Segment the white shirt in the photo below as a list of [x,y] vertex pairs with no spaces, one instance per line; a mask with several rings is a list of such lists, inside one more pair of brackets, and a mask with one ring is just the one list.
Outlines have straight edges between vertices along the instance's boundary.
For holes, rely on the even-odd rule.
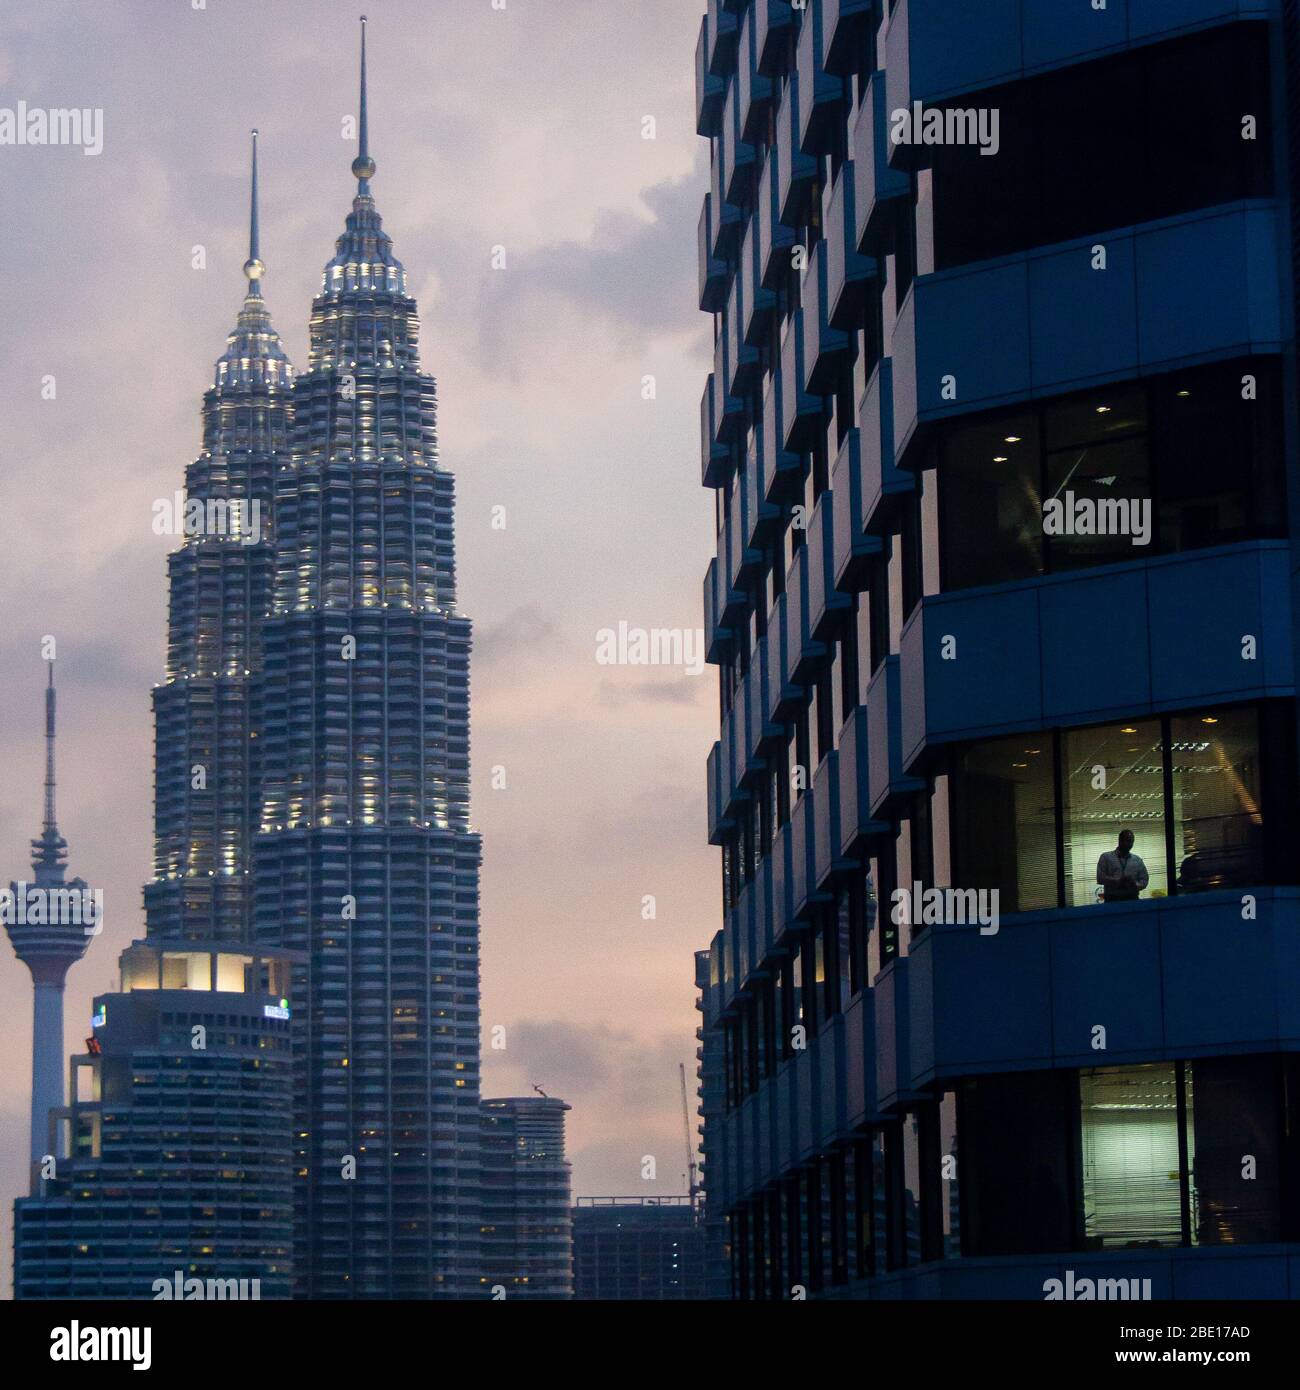
[[1097,868],[1097,882],[1107,888],[1117,887],[1122,883],[1130,883],[1139,893],[1148,886],[1149,876],[1143,860],[1131,851],[1126,859],[1122,859],[1118,851],[1107,851],[1100,856]]

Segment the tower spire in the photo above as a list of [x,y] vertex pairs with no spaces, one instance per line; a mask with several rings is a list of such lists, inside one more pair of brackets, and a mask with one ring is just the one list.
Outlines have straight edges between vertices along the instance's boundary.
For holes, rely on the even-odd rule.
[[54,683],[54,663],[52,658],[49,663],[48,680],[45,701],[46,766],[44,789],[44,811],[43,832],[47,837],[52,833],[57,835],[55,808],[55,759],[56,695]]
[[351,171],[359,182],[359,195],[369,195],[369,181],[376,173],[376,165],[369,152],[368,135],[366,50],[366,35],[367,17],[363,15],[360,19],[361,29],[361,47],[358,157],[352,162]]
[[250,282],[249,294],[260,296],[260,279],[266,269],[260,257],[258,166],[258,131],[254,128],[251,133],[252,143],[249,237],[249,256],[242,269]]
[[43,821],[41,835],[31,842],[33,879],[40,887],[62,884],[67,854],[67,844],[58,831],[55,804],[55,789],[56,691],[54,681],[54,661],[50,658],[45,696],[45,740],[46,744]]

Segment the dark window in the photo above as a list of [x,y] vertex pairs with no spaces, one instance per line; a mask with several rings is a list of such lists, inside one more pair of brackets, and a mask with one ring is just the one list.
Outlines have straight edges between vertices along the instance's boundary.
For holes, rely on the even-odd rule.
[[962,1082],[958,1097],[961,1162],[959,1173],[961,1248],[965,1255],[1021,1255],[1070,1250],[1074,1245],[1073,1201],[1072,1112],[1077,1104],[1075,1076],[1062,1072],[1029,1072],[1010,1075],[986,1076]]
[[1030,579],[1035,575],[1286,534],[1279,365],[1269,359],[1249,359],[1166,375],[1143,384],[1094,389],[1029,409],[991,414],[952,428],[937,441],[943,589]]
[[[935,263],[938,270],[1245,199],[1269,196],[1272,187],[1266,26],[1252,23],[1235,25],[1061,69],[1030,80],[950,103],[965,110],[975,106],[998,111],[998,153],[985,156],[976,144],[932,146]],[[1243,117],[1257,118],[1255,139],[1243,139]]]
[[1193,1061],[1188,1107],[1192,1117],[1189,1157],[1192,1166],[1191,1203],[1194,1224],[1193,1243],[1204,1245],[1235,1245],[1283,1240],[1281,1203],[1283,1174],[1282,1136],[1279,1124],[1279,1058],[1270,1057],[1219,1057]]
[[1056,820],[1052,737],[1048,734],[1019,736],[971,745],[956,756],[951,781],[952,872],[955,887],[999,890],[1001,912],[1023,912],[1057,905]]
[[939,477],[942,577],[944,590],[1034,577],[1043,572],[1042,466],[1037,412],[988,417],[956,428],[941,443]]

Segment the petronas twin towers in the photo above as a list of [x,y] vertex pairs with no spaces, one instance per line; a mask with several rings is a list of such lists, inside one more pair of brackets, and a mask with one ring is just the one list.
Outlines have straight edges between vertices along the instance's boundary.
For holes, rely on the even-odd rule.
[[170,557],[167,681],[156,689],[155,865],[145,892],[148,942],[287,952],[291,965],[294,1132],[294,1293],[304,1298],[462,1298],[478,1291],[479,839],[469,828],[469,620],[455,611],[454,478],[437,463],[435,380],[419,367],[417,309],[371,194],[363,20],[357,193],[312,307],[308,369],[294,376],[261,293],[255,132],[247,294],[203,405],[203,451],[186,472],[187,503],[223,503],[240,525],[189,536]]

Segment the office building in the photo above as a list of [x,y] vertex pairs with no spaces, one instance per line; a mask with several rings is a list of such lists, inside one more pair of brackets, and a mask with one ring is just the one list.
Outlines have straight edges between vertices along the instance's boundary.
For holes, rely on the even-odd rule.
[[45,1164],[37,1165],[33,1192],[15,1202],[15,1297],[22,1299],[282,1299],[290,1296],[293,1202],[289,966],[275,955],[181,943],[175,950],[139,941],[121,954],[121,990],[97,997],[84,1053],[72,1057],[69,1104],[50,1111]]
[[154,875],[144,891],[148,939],[244,943],[252,937],[251,849],[259,805],[261,624],[270,600],[273,486],[277,471],[288,464],[292,371],[263,299],[258,210],[257,132],[253,133],[247,292],[202,405],[202,450],[186,470],[184,502],[171,501],[172,528],[182,539],[168,557],[168,629],[166,677],[152,692],[155,733]]
[[734,1297],[1047,1298],[1072,1278],[1150,1280],[1154,1298],[1294,1298],[1300,1222],[1296,701],[1296,369],[1297,9],[1267,0],[1129,0],[1104,7],[926,0],[710,0],[697,47],[697,122],[711,146],[711,184],[699,222],[700,305],[714,317],[716,351],[701,405],[702,481],[714,492],[718,546],[703,587],[707,646],[720,675],[720,737],[707,763],[708,838],[721,849],[723,925],[710,950],[704,1023],[725,1061],[704,1095],[707,1209],[724,1216]]
[[469,621],[456,608],[453,475],[437,459],[435,382],[420,368],[418,311],[372,197],[363,27],[361,99],[355,197],[312,309],[308,365],[294,380],[291,462],[276,478],[274,564],[269,612],[262,626],[264,676],[260,684],[260,827],[254,839],[254,940],[300,953],[293,986],[298,1143],[297,1295],[317,1299],[479,1297],[479,1122],[478,881],[480,841],[469,825]]
[[696,1300],[711,1297],[707,1280],[706,1232],[698,1211],[690,1197],[605,1197],[579,1198],[573,1212],[574,1299],[593,1301],[657,1301]]
[[481,1100],[482,1247],[480,1284],[487,1298],[561,1300],[573,1297],[573,1261],[571,1203],[571,1166],[565,1157],[565,1114],[572,1108],[560,1099],[541,1096],[497,1098]]

